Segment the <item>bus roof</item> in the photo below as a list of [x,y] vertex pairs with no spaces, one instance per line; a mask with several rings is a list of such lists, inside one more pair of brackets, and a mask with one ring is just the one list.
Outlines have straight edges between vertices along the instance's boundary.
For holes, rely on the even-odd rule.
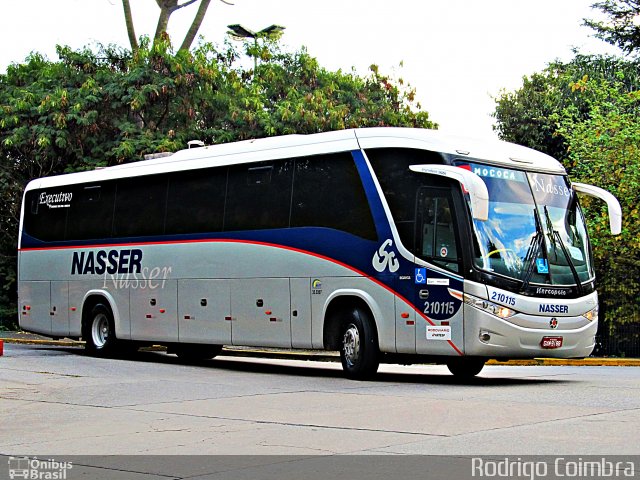
[[565,170],[559,162],[546,154],[516,144],[495,140],[481,140],[448,135],[435,130],[395,127],[378,127],[335,131],[304,135],[297,134],[242,141],[181,150],[167,156],[88,171],[37,179],[30,182],[26,189],[43,188],[60,185],[93,182],[159,173],[297,157],[371,148],[394,147],[413,148],[440,152],[465,159],[480,160],[492,165],[560,174],[566,174]]

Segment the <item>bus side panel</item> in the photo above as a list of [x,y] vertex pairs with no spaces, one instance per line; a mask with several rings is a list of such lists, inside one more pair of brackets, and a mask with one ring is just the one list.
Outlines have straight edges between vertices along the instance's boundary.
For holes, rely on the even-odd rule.
[[51,331],[54,336],[65,336],[69,335],[69,289],[67,281],[51,281],[50,298]]
[[52,318],[50,314],[50,281],[23,281],[19,283],[19,311],[20,309],[19,323],[21,328],[28,331],[47,335],[51,335],[51,326]]
[[311,307],[311,297],[312,287],[310,278],[290,278],[291,302],[291,326],[292,348],[311,348],[312,344],[311,340],[312,336]]
[[163,341],[174,342],[178,341],[177,300],[177,280],[165,280],[162,288],[154,289],[136,289],[130,288],[131,340]]
[[223,345],[231,344],[231,331],[232,327],[230,298],[231,292],[231,280],[178,280],[178,311],[179,341],[187,343],[203,343]]
[[250,279],[237,279],[232,281],[231,308],[233,318],[232,335],[232,343],[236,345],[261,346],[291,348],[290,295],[288,278],[254,278]]

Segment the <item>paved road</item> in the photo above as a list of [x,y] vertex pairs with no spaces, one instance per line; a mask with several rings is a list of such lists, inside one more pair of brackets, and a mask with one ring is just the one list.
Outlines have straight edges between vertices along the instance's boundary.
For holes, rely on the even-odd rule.
[[640,369],[633,367],[489,366],[472,382],[459,383],[441,366],[382,366],[376,381],[358,382],[343,379],[339,363],[224,357],[194,365],[181,363],[176,357],[160,352],[141,352],[127,359],[102,359],[86,356],[82,348],[5,344],[4,356],[0,358],[0,455],[204,454],[293,455],[370,454],[493,455],[563,454],[640,455]]

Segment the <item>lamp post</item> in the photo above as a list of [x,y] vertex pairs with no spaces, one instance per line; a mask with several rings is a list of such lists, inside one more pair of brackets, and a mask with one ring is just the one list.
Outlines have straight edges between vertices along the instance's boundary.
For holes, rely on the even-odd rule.
[[[259,38],[274,39],[280,36],[285,27],[274,24],[259,31],[260,32],[255,32],[239,24],[235,24],[231,25],[228,25],[229,30],[227,33],[235,40],[241,41],[244,39],[253,39],[256,52],[257,52],[258,40]],[[257,67],[257,54],[254,54],[254,77]]]

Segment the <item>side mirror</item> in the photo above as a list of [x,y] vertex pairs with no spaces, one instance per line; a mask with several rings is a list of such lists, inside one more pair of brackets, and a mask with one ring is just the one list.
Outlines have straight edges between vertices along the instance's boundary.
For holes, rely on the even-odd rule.
[[484,221],[488,220],[489,202],[489,197],[488,190],[485,183],[480,176],[465,169],[458,167],[446,165],[412,165],[409,167],[411,171],[432,175],[436,175],[452,179],[457,181],[462,185],[463,191],[469,193],[471,202],[471,209],[472,217],[477,220]]
[[621,207],[617,199],[609,192],[601,188],[592,185],[575,182],[577,183],[572,183],[573,190],[579,193],[583,193],[593,197],[598,198],[606,202],[608,209],[610,228],[612,235],[619,235],[621,232],[622,214]]

